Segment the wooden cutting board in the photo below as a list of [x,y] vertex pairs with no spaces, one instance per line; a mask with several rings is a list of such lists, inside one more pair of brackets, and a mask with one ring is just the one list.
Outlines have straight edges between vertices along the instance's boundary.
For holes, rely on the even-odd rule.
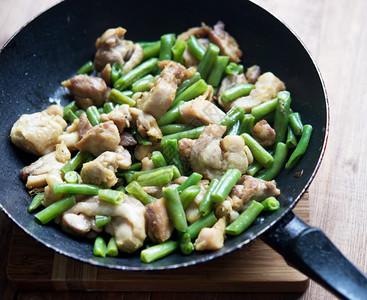
[[[254,292],[303,292],[308,286],[309,280],[306,276],[287,265],[282,257],[260,240],[215,260],[195,266],[167,271],[143,272],[129,272],[97,267],[77,261],[56,253],[28,236],[17,227],[13,232],[7,273],[14,290],[61,291],[91,290],[98,291],[169,291]],[[309,210],[308,193],[306,193],[293,211],[307,223],[309,220]]]

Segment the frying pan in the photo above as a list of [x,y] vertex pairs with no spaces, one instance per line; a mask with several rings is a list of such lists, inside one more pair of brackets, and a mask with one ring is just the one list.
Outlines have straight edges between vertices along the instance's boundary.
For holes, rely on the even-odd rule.
[[[14,222],[32,237],[61,254],[94,265],[131,271],[166,270],[193,265],[214,259],[241,247],[260,237],[283,255],[287,262],[327,288],[340,297],[359,299],[367,295],[367,278],[345,258],[319,229],[310,227],[292,213],[293,208],[309,186],[319,167],[326,144],[329,122],[328,100],[323,82],[318,69],[304,45],[290,29],[270,13],[253,3],[242,0],[223,2],[187,0],[178,8],[169,1],[111,1],[67,0],[53,7],[33,20],[14,36],[0,52],[0,130],[2,161],[0,172],[2,183],[0,187],[1,198],[0,203],[3,209]],[[260,65],[263,72],[270,71],[284,81],[292,96],[292,109],[300,112],[304,123],[312,124],[314,130],[307,153],[292,171],[283,170],[276,180],[281,192],[279,199],[282,207],[274,213],[262,215],[251,228],[239,236],[228,238],[222,250],[185,256],[176,253],[150,264],[143,264],[137,255],[122,255],[116,258],[100,258],[92,256],[92,245],[90,241],[77,239],[63,232],[55,225],[42,226],[34,222],[34,217],[26,211],[30,198],[20,177],[19,170],[36,159],[13,146],[9,137],[11,126],[23,113],[31,113],[42,110],[55,101],[64,105],[70,101],[67,92],[59,83],[74,75],[78,67],[94,57],[95,50],[94,45],[96,38],[109,28],[121,26],[127,29],[126,38],[135,41],[155,41],[163,34],[169,32],[180,33],[203,22],[212,26],[219,20],[224,21],[227,30],[235,37],[244,53],[243,62],[246,67],[256,64]],[[293,176],[297,171],[302,171],[302,176]]]

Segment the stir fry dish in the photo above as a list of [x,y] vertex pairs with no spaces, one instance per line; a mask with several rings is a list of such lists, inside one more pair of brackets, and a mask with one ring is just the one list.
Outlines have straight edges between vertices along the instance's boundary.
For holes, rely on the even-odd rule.
[[96,40],[94,61],[85,63],[72,78],[66,78],[61,84],[71,102],[64,106],[53,104],[43,111],[20,116],[11,129],[11,141],[20,148],[40,158],[21,170],[21,176],[32,198],[28,211],[41,226],[53,221],[69,234],[91,239],[91,255],[106,257],[138,252],[143,263],[149,263],[177,251],[186,256],[194,251],[211,251],[221,249],[228,237],[241,234],[264,212],[278,209],[280,192],[276,184],[276,177],[283,168],[292,169],[306,151],[311,136],[312,126],[303,124],[299,113],[292,110],[290,93],[283,82],[270,71],[263,72],[258,64],[245,68],[241,62],[242,52],[236,40],[227,31],[221,20],[211,27],[203,23],[180,34],[166,33],[157,41],[133,41],[125,39],[126,30],[121,27],[108,29]]

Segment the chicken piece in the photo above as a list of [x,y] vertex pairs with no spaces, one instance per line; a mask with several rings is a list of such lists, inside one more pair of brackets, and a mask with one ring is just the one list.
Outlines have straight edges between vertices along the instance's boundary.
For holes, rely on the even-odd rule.
[[125,131],[120,134],[120,145],[125,146],[133,146],[137,144],[137,142],[135,138],[129,133]]
[[242,52],[240,49],[238,44],[234,38],[227,32],[224,29],[225,26],[223,22],[219,21],[212,28],[203,24],[203,27],[208,30],[208,35],[210,40],[214,43],[219,46],[222,55],[226,55],[230,57],[230,61],[238,63],[242,56]]
[[128,128],[131,126],[132,118],[131,114],[129,110],[129,105],[125,104],[123,104],[111,111],[110,113],[106,114],[101,114],[101,120],[102,122],[113,121],[114,123],[117,127],[120,133],[120,134],[125,130],[123,129]]
[[72,151],[78,150],[77,149],[75,145],[80,139],[80,136],[78,132],[78,128],[80,120],[81,119],[75,119],[72,124],[67,127],[63,134],[59,136],[57,140],[57,144],[59,144],[64,143],[69,150]]
[[230,103],[229,104],[228,106],[231,108],[235,106],[238,106],[243,108],[246,114],[247,113],[251,113],[252,108],[264,102],[262,100],[258,98],[254,98],[251,96],[243,96],[245,97],[241,97]]
[[165,198],[160,198],[152,203],[145,206],[146,210],[147,225],[148,235],[150,239],[154,242],[158,243],[162,243],[168,240],[171,236],[174,228],[169,218],[168,210],[166,205]]
[[82,138],[83,138],[86,133],[91,129],[93,128],[93,127],[88,118],[85,112],[79,117],[79,121],[77,129],[79,137]]
[[27,180],[26,187],[30,189],[38,187],[44,187],[47,183],[47,178],[49,174],[52,170],[59,170],[63,167],[66,162],[70,160],[71,156],[70,152],[67,148],[65,144],[62,143],[54,151],[41,157],[37,160],[28,166],[24,167],[21,171],[21,175],[24,180]]
[[249,67],[246,72],[246,77],[249,83],[254,84],[258,79],[261,73],[261,69],[258,65],[254,65],[250,67]]
[[274,144],[276,134],[274,129],[270,126],[266,120],[262,120],[258,122],[257,122],[253,128],[253,130],[251,134],[254,139],[258,141],[260,145],[266,148],[269,147]]
[[139,64],[143,59],[143,52],[142,48],[139,44],[135,44],[131,41],[125,40],[124,38],[126,31],[124,28],[119,27],[117,28],[112,28],[105,31],[102,36],[97,39],[95,45],[97,50],[94,61],[94,65],[97,71],[101,71],[107,64],[111,64],[111,65],[115,62],[120,62],[123,66],[123,72],[126,73],[133,68]]
[[66,122],[63,118],[63,108],[59,105],[52,105],[43,111],[31,114],[23,114],[13,125],[10,133],[11,141],[18,147],[27,152],[40,156],[45,155],[55,150],[55,146],[59,137],[67,126]]
[[145,93],[143,97],[137,102],[137,107],[146,113],[151,115],[157,119],[158,119],[164,115],[171,105],[175,97],[177,88],[187,77],[186,72],[186,68],[180,64],[176,62],[171,61],[168,63],[165,61],[159,62],[158,66],[162,68],[163,67],[161,74],[155,78],[154,84],[150,91],[150,92]]
[[212,250],[217,250],[222,248],[224,243],[226,223],[225,217],[221,218],[215,223],[213,227],[209,228],[203,228],[200,232],[194,244],[195,248],[195,250],[200,251]]
[[92,161],[84,163],[80,174],[83,182],[89,184],[100,185],[105,182],[109,188],[113,186],[117,183],[118,179],[115,174],[118,168],[123,169],[128,169],[131,165],[132,162],[130,153],[121,146],[117,146],[114,152],[110,151],[105,151]]
[[202,37],[206,37],[208,34],[208,32],[206,28],[203,28],[202,26],[200,27],[195,27],[191,28],[186,31],[182,33],[177,36],[177,40],[184,41],[185,43],[188,39],[189,41],[190,36],[193,35],[198,38]]
[[64,182],[62,176],[61,171],[57,169],[52,169],[48,174],[46,179],[47,185],[44,190],[44,199],[42,202],[43,206],[47,207],[48,206],[59,200],[63,198],[65,196],[62,194],[56,194],[53,192],[53,188],[54,184],[62,183]]
[[137,128],[137,129],[139,133],[143,138],[147,138],[154,143],[162,139],[163,136],[155,118],[151,115],[144,112],[139,109],[131,107],[129,110],[133,119],[133,127]]
[[112,151],[119,145],[120,141],[120,135],[117,126],[111,121],[106,121],[108,122],[101,123],[95,126],[86,133],[83,137],[76,145],[76,146],[80,151],[89,152],[96,156],[97,156],[105,151]]
[[155,166],[152,160],[147,157],[146,157],[141,160],[142,167],[141,169],[142,171],[146,170],[150,170],[155,169]]
[[[145,207],[141,202],[125,194],[123,199],[120,203],[116,204],[109,203],[102,200],[95,196],[83,201],[77,203],[63,214],[61,221],[62,227],[70,232],[72,232],[80,234],[80,224],[72,222],[73,220],[80,221],[75,217],[70,217],[69,214],[79,215],[82,214],[87,217],[93,218],[97,215],[111,216],[111,222],[105,226],[105,231],[115,237],[116,243],[119,250],[123,252],[132,253],[141,247],[146,237],[146,230]],[[84,230],[85,236],[89,233]],[[93,229],[93,225],[89,228]]]
[[62,82],[62,85],[68,89],[71,95],[73,95],[76,102],[77,106],[85,110],[90,106],[94,105],[98,107],[103,104],[107,96],[107,86],[105,82],[102,78],[81,74],[69,79]]
[[95,238],[100,231],[101,233],[104,227],[98,227],[95,220],[95,217],[87,216],[82,213],[78,214],[70,213],[65,213],[62,218],[61,227],[64,231],[79,236],[85,236],[89,238]]
[[109,63],[105,65],[105,66],[99,74],[99,75],[105,82],[107,86],[111,86],[112,85],[111,78],[111,74],[112,68],[110,63]]
[[279,92],[285,90],[285,86],[283,82],[272,73],[271,72],[267,72],[258,77],[253,89],[250,94],[251,97],[262,102],[275,98]]
[[[200,61],[196,58],[194,56],[191,52],[188,46],[186,46],[186,47],[183,54],[183,62],[186,67],[195,67],[196,70],[200,63]],[[198,38],[198,43],[206,50],[209,45],[210,41],[208,38]]]
[[134,155],[135,158],[140,161],[145,157],[149,156],[150,157],[153,151],[160,150],[160,144],[153,145],[151,146],[138,144],[135,148]]
[[183,157],[190,158],[191,154],[191,151],[193,146],[195,142],[193,139],[185,138],[178,140],[178,148],[180,153]]
[[198,126],[203,125],[214,124],[220,121],[226,114],[213,103],[200,96],[195,99],[184,103],[179,108],[182,120],[186,123],[196,125]]
[[199,206],[204,197],[205,194],[209,186],[209,181],[204,179],[199,181],[197,185],[201,187],[201,189],[199,193],[190,203],[185,212],[186,214],[187,221],[191,224],[198,220],[201,216],[201,215],[199,211]]
[[190,164],[193,170],[201,174],[206,178],[211,179],[217,178],[218,179],[224,174],[226,170],[233,168],[239,169],[242,174],[246,172],[248,165],[247,151],[243,139],[239,136],[226,136],[222,141],[221,137],[226,131],[226,126],[208,125],[201,134],[199,138],[195,142],[191,150],[190,159]]

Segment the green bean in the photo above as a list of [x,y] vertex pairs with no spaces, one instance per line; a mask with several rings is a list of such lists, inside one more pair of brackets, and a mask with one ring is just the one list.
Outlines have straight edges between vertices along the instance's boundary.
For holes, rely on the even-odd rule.
[[164,136],[163,136],[161,143],[165,141],[165,140],[174,139],[181,140],[179,139],[186,138],[194,139],[198,138],[203,131],[205,127],[206,126],[200,126],[202,127],[198,127],[188,130]]
[[115,189],[118,191],[122,191],[120,192],[126,193],[126,191],[125,187],[121,185],[122,186],[119,186]]
[[218,55],[215,62],[213,67],[207,80],[208,81],[206,82],[214,87],[218,87],[221,80],[223,76],[224,72],[225,69],[228,64],[229,60],[229,56],[222,56]]
[[132,164],[127,171],[137,171],[141,170],[142,166],[142,163],[141,162],[137,162],[133,164]]
[[74,114],[76,112],[78,108],[75,101],[72,101],[66,105],[63,109],[63,117],[66,121],[68,117],[68,115],[67,114],[70,109]]
[[150,74],[147,75],[141,78],[134,82],[133,83],[131,87],[132,92],[137,93],[135,92],[140,92],[149,91],[150,89],[150,85],[154,83],[154,76]]
[[180,106],[186,101],[179,101],[173,108],[171,105],[171,107],[162,117],[157,120],[157,124],[160,126],[167,125],[172,123],[181,117],[180,108]]
[[94,66],[92,61],[88,61],[77,70],[76,74],[80,75],[81,74],[87,74],[91,73],[94,69]]
[[225,230],[227,234],[232,235],[238,235],[240,234],[250,226],[252,225],[252,224],[263,209],[263,208],[262,204],[254,200],[252,200],[249,205],[240,215],[236,220],[229,225],[227,226]]
[[79,176],[77,172],[75,171],[69,171],[67,172],[66,172],[64,176],[64,180],[68,183],[79,183]]
[[162,35],[160,40],[161,42],[160,50],[159,55],[159,60],[171,60],[172,58],[172,48],[175,43],[176,39],[176,38],[175,34],[171,33],[167,33],[167,34]]
[[142,186],[158,186],[163,185],[168,183],[172,180],[173,176],[173,172],[168,170],[161,170],[160,172],[150,173],[141,175],[137,178],[137,182]]
[[207,90],[208,85],[206,83],[203,79],[201,79],[189,86],[178,95],[175,98],[171,105],[171,107],[175,107],[180,101],[188,101],[193,99],[197,97]]
[[308,147],[312,132],[313,129],[312,126],[307,124],[303,126],[303,129],[302,134],[297,146],[291,155],[285,166],[286,169],[290,169],[293,168],[300,158],[306,151]]
[[213,190],[210,196],[211,200],[212,201],[217,203],[222,202],[224,201],[229,194],[232,189],[239,179],[241,178],[242,174],[238,169],[228,169],[220,179],[218,183]]
[[166,140],[162,140],[161,145],[162,153],[167,163],[167,164],[176,166],[182,175],[184,172],[184,170],[179,151],[178,147],[178,143],[177,139],[164,139]]
[[187,42],[188,47],[193,56],[200,61],[202,60],[205,54],[205,50],[198,41],[196,37],[193,35],[191,35]]
[[286,144],[279,142],[276,146],[273,163],[271,167],[267,169],[260,173],[256,177],[264,180],[269,181],[275,178],[281,170],[283,166],[288,153],[288,149],[286,145]]
[[49,222],[62,213],[71,207],[76,203],[74,195],[69,197],[67,197],[55,202],[42,210],[35,215],[35,218],[44,225],[45,224]]
[[82,184],[62,183],[57,183],[53,185],[53,190],[55,194],[74,194],[93,195],[98,195],[99,187],[95,185],[87,184]]
[[303,130],[303,126],[300,115],[297,111],[296,113],[291,113],[289,116],[289,123],[291,127],[294,134],[297,135],[302,135]]
[[253,176],[262,169],[263,169],[263,166],[255,160],[253,162],[248,168],[246,172],[246,174]]
[[288,127],[288,131],[286,141],[287,148],[290,149],[295,148],[297,145],[297,140],[295,134],[294,135],[293,131],[289,125]]
[[96,215],[95,218],[96,225],[99,227],[102,227],[111,222],[111,217],[109,216],[100,215]]
[[107,114],[114,110],[114,108],[115,108],[113,103],[111,102],[105,102],[103,106],[103,111],[106,115]]
[[177,187],[177,189],[180,193],[181,192],[191,186],[195,185],[202,179],[202,175],[196,172],[193,172],[181,185]]
[[241,124],[241,120],[238,120],[232,127],[227,130],[227,135],[238,135],[240,134]]
[[267,198],[260,203],[264,206],[263,210],[266,211],[273,211],[279,209],[280,205],[279,201],[274,197],[269,197]]
[[85,111],[81,109],[77,109],[75,112],[75,115],[79,118],[84,112],[85,114]]
[[195,128],[194,126],[187,124],[170,124],[161,126],[160,127],[163,135],[168,135],[193,129]]
[[175,251],[179,248],[179,242],[170,240],[163,243],[152,246],[141,251],[140,257],[141,261],[142,261],[146,263],[150,263],[154,261],[164,257],[170,254]]
[[158,60],[157,58],[150,58],[139,65],[130,71],[120,77],[114,84],[114,88],[115,88],[121,91],[126,89],[127,88],[135,81],[140,78],[141,78],[150,73],[156,68]]
[[199,212],[202,216],[206,216],[213,210],[214,206],[213,197],[212,199],[211,194],[215,189],[219,181],[218,179],[214,178],[210,183],[208,188],[202,200],[199,205]]
[[134,173],[136,172],[132,171],[134,172],[127,171],[129,172],[124,172],[122,176],[121,175],[120,173],[116,173],[116,176],[120,178],[124,177],[127,183],[129,183],[133,181],[134,179]]
[[229,75],[236,75],[242,73],[243,73],[244,68],[243,65],[234,63],[235,62],[230,62],[225,69],[225,73]]
[[98,193],[98,197],[102,200],[113,204],[118,204],[122,201],[124,197],[124,193],[120,191],[109,189],[99,189]]
[[96,126],[97,125],[101,122],[100,115],[100,114],[96,106],[92,105],[94,106],[89,106],[86,111],[86,114],[92,126]]
[[98,109],[97,107],[99,114],[103,114],[104,112],[103,107],[99,107]]
[[290,106],[291,100],[290,93],[287,91],[280,91],[277,96],[278,100],[274,119],[274,129],[276,133],[275,142],[276,145],[279,142],[285,142],[288,127],[290,110]]
[[266,168],[270,168],[272,166],[274,159],[272,155],[266,150],[250,135],[246,133],[244,133],[240,136],[242,136],[245,142],[245,143],[249,148],[250,149],[255,160],[259,162],[262,166]]
[[138,44],[142,46],[142,48],[150,47],[151,46],[157,43],[157,41],[140,41],[135,43]]
[[139,144],[147,146],[151,146],[153,143],[149,140],[142,137],[138,131],[137,131],[133,134],[138,143]]
[[277,105],[278,101],[278,98],[274,98],[274,99],[267,101],[256,106],[252,108],[251,113],[256,119],[260,119],[262,118],[268,114],[276,110]]
[[200,73],[196,72],[193,76],[187,79],[179,85],[179,86],[176,91],[176,97],[181,93],[187,88],[195,83],[201,79]]
[[163,193],[163,197],[166,201],[167,208],[170,220],[171,220],[173,226],[177,231],[182,232],[186,232],[188,228],[185,212],[181,202],[179,194],[177,190],[177,189],[170,187],[166,188],[163,188],[162,193]]
[[82,152],[80,151],[60,169],[63,174],[65,174],[69,171],[72,171],[77,169],[85,162],[92,158],[91,154],[87,152]]
[[190,235],[191,239],[195,239],[199,234],[202,228],[207,227],[212,227],[217,221],[218,220],[216,216],[215,215],[214,211],[211,211],[209,214],[200,218],[189,226],[187,232]]
[[107,252],[107,247],[105,241],[102,237],[101,238],[100,236],[95,239],[93,250],[93,254],[96,256],[105,257]]
[[111,71],[110,78],[113,85],[122,75],[123,73],[123,65],[119,62],[114,62],[111,67]]
[[166,160],[165,159],[163,155],[160,151],[153,151],[152,154],[151,159],[153,163],[156,168],[167,166]]
[[173,60],[182,64],[184,63],[183,58],[183,54],[185,50],[186,46],[186,43],[178,39],[172,48]]
[[224,91],[221,95],[221,100],[224,104],[232,102],[237,99],[244,96],[248,96],[253,89],[255,85],[246,83],[247,84],[240,84],[230,88]]
[[182,254],[187,255],[191,254],[194,250],[194,246],[192,242],[191,243],[191,238],[189,234],[187,233],[188,232],[184,233],[180,239],[179,246]]
[[196,185],[192,185],[183,190],[180,194],[180,197],[183,208],[186,209],[194,198],[198,195],[201,189],[201,187]]
[[220,50],[218,46],[212,43],[211,42],[206,50],[204,55],[199,65],[197,70],[201,75],[201,77],[205,80],[207,80],[215,62],[219,54]]
[[113,257],[118,255],[118,248],[114,237],[111,237],[107,245],[107,249],[106,254],[108,256],[113,256]]
[[116,103],[121,105],[123,104],[127,104],[132,107],[134,107],[136,104],[135,100],[134,100],[128,96],[117,89],[116,88],[112,88],[108,96],[108,98]]
[[32,212],[42,205],[42,201],[44,200],[44,192],[41,192],[34,196],[31,202],[31,203],[28,208],[28,212]]
[[73,111],[69,109],[67,113],[67,120],[71,123],[73,123],[73,121],[79,118]]
[[161,45],[161,41],[157,41],[146,45],[142,45],[143,51],[143,59],[144,61],[150,58],[154,57],[158,57],[158,56],[160,52]]
[[134,172],[133,175],[133,180],[137,180],[138,177],[145,174],[149,174],[158,172],[163,170],[165,171],[172,172],[173,174],[173,178],[177,178],[181,176],[181,174],[177,167],[173,165],[169,165],[167,166],[158,168],[150,170],[138,171]]
[[245,112],[243,108],[239,106],[236,105],[232,107],[226,114],[217,124],[218,125],[226,126],[227,128],[227,129],[232,127],[240,118],[242,118]]
[[131,181],[126,187],[126,191],[135,198],[145,205],[149,204],[155,201],[157,199],[156,198],[152,196],[145,192],[145,191],[137,181]]
[[251,114],[244,114],[241,120],[240,132],[241,134],[244,133],[250,134],[252,133],[255,121],[255,117]]

